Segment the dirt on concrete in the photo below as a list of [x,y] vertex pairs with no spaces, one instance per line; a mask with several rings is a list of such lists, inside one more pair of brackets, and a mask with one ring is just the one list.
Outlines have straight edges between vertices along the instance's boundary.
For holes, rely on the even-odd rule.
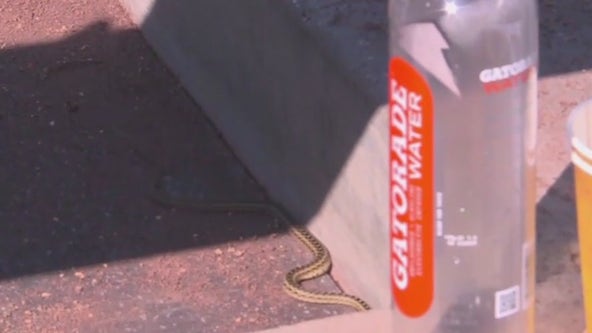
[[[281,288],[282,276],[290,269],[311,259],[306,249],[273,216],[262,213],[208,213],[190,209],[176,209],[156,204],[148,195],[161,180],[169,191],[184,192],[200,200],[264,200],[266,196],[237,160],[189,96],[152,51],[115,0],[51,0],[45,1],[1,0],[0,11],[0,197],[0,332],[36,332],[248,332],[348,312],[349,308],[305,304],[288,297]],[[335,292],[339,287],[328,277],[306,287]]]
[[[189,210],[171,210],[154,204],[146,195],[162,175],[173,175],[190,186],[198,197],[263,199],[264,193],[252,181],[173,76],[161,64],[115,0],[50,0],[45,2],[26,0],[0,0],[0,177],[0,328],[1,332],[245,332],[344,312],[348,309],[300,304],[287,297],[280,289],[281,275],[289,268],[308,259],[308,253],[270,216],[254,214],[207,214]],[[592,95],[592,62],[588,52],[592,43],[591,2],[578,0],[541,0],[541,75],[539,95],[537,242],[537,333],[580,333],[584,327],[573,191],[573,176],[564,122],[572,107]],[[372,12],[359,29],[382,30],[383,17]],[[337,287],[328,278],[310,287],[331,290]],[[338,24],[347,25],[349,21],[339,16]]]

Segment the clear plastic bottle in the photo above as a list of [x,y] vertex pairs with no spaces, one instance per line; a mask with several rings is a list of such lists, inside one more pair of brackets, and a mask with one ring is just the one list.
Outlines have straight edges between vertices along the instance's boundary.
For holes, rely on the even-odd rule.
[[537,123],[538,19],[536,0],[389,0],[390,36],[389,92],[390,110],[391,277],[396,326],[392,332],[413,333],[534,333],[535,235],[535,136]]

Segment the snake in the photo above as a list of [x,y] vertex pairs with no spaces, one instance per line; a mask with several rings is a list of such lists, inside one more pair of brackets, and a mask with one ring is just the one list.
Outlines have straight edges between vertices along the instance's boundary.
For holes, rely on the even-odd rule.
[[158,191],[154,191],[150,197],[158,203],[167,207],[182,206],[209,211],[236,211],[245,212],[249,211],[268,212],[280,219],[294,236],[312,252],[314,259],[307,264],[293,268],[285,274],[283,282],[283,289],[289,296],[300,301],[311,303],[341,305],[350,307],[358,311],[366,311],[371,309],[367,302],[356,296],[344,293],[337,293],[309,291],[302,287],[302,282],[315,279],[329,273],[332,265],[332,260],[329,251],[325,245],[304,227],[298,226],[291,222],[286,213],[277,205],[270,202],[211,202],[188,200],[170,197]]

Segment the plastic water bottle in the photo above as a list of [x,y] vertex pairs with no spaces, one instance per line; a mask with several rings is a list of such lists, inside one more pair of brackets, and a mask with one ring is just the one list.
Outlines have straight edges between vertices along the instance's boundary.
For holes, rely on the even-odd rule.
[[537,121],[538,17],[536,0],[389,0],[390,36],[389,92],[390,124],[390,191],[391,275],[395,324],[392,332],[411,333],[534,333],[535,235],[535,137]]

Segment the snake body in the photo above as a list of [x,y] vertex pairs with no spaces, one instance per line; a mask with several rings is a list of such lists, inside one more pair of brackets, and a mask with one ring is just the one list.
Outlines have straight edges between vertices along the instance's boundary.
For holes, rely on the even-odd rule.
[[314,260],[303,266],[294,268],[285,275],[283,289],[291,296],[299,300],[312,303],[331,304],[337,304],[349,306],[359,311],[365,311],[371,308],[365,301],[355,296],[346,294],[310,292],[301,287],[301,282],[319,277],[329,272],[331,265],[331,260],[329,252],[321,242],[305,229],[291,225],[290,230],[294,236],[300,240],[314,255]]
[[312,252],[315,258],[312,261],[305,265],[297,267],[289,271],[284,277],[283,288],[288,295],[298,300],[311,303],[345,305],[360,311],[370,310],[370,306],[363,300],[355,296],[342,293],[328,293],[314,292],[303,289],[301,285],[303,281],[314,279],[328,273],[332,264],[331,256],[327,248],[313,235],[307,229],[292,224],[285,213],[275,205],[267,202],[231,202],[225,203],[203,202],[198,202],[173,198],[157,193],[153,193],[152,198],[162,205],[170,206],[187,206],[201,210],[216,211],[259,211],[270,212],[275,216],[280,218],[285,225],[289,228],[290,232]]

